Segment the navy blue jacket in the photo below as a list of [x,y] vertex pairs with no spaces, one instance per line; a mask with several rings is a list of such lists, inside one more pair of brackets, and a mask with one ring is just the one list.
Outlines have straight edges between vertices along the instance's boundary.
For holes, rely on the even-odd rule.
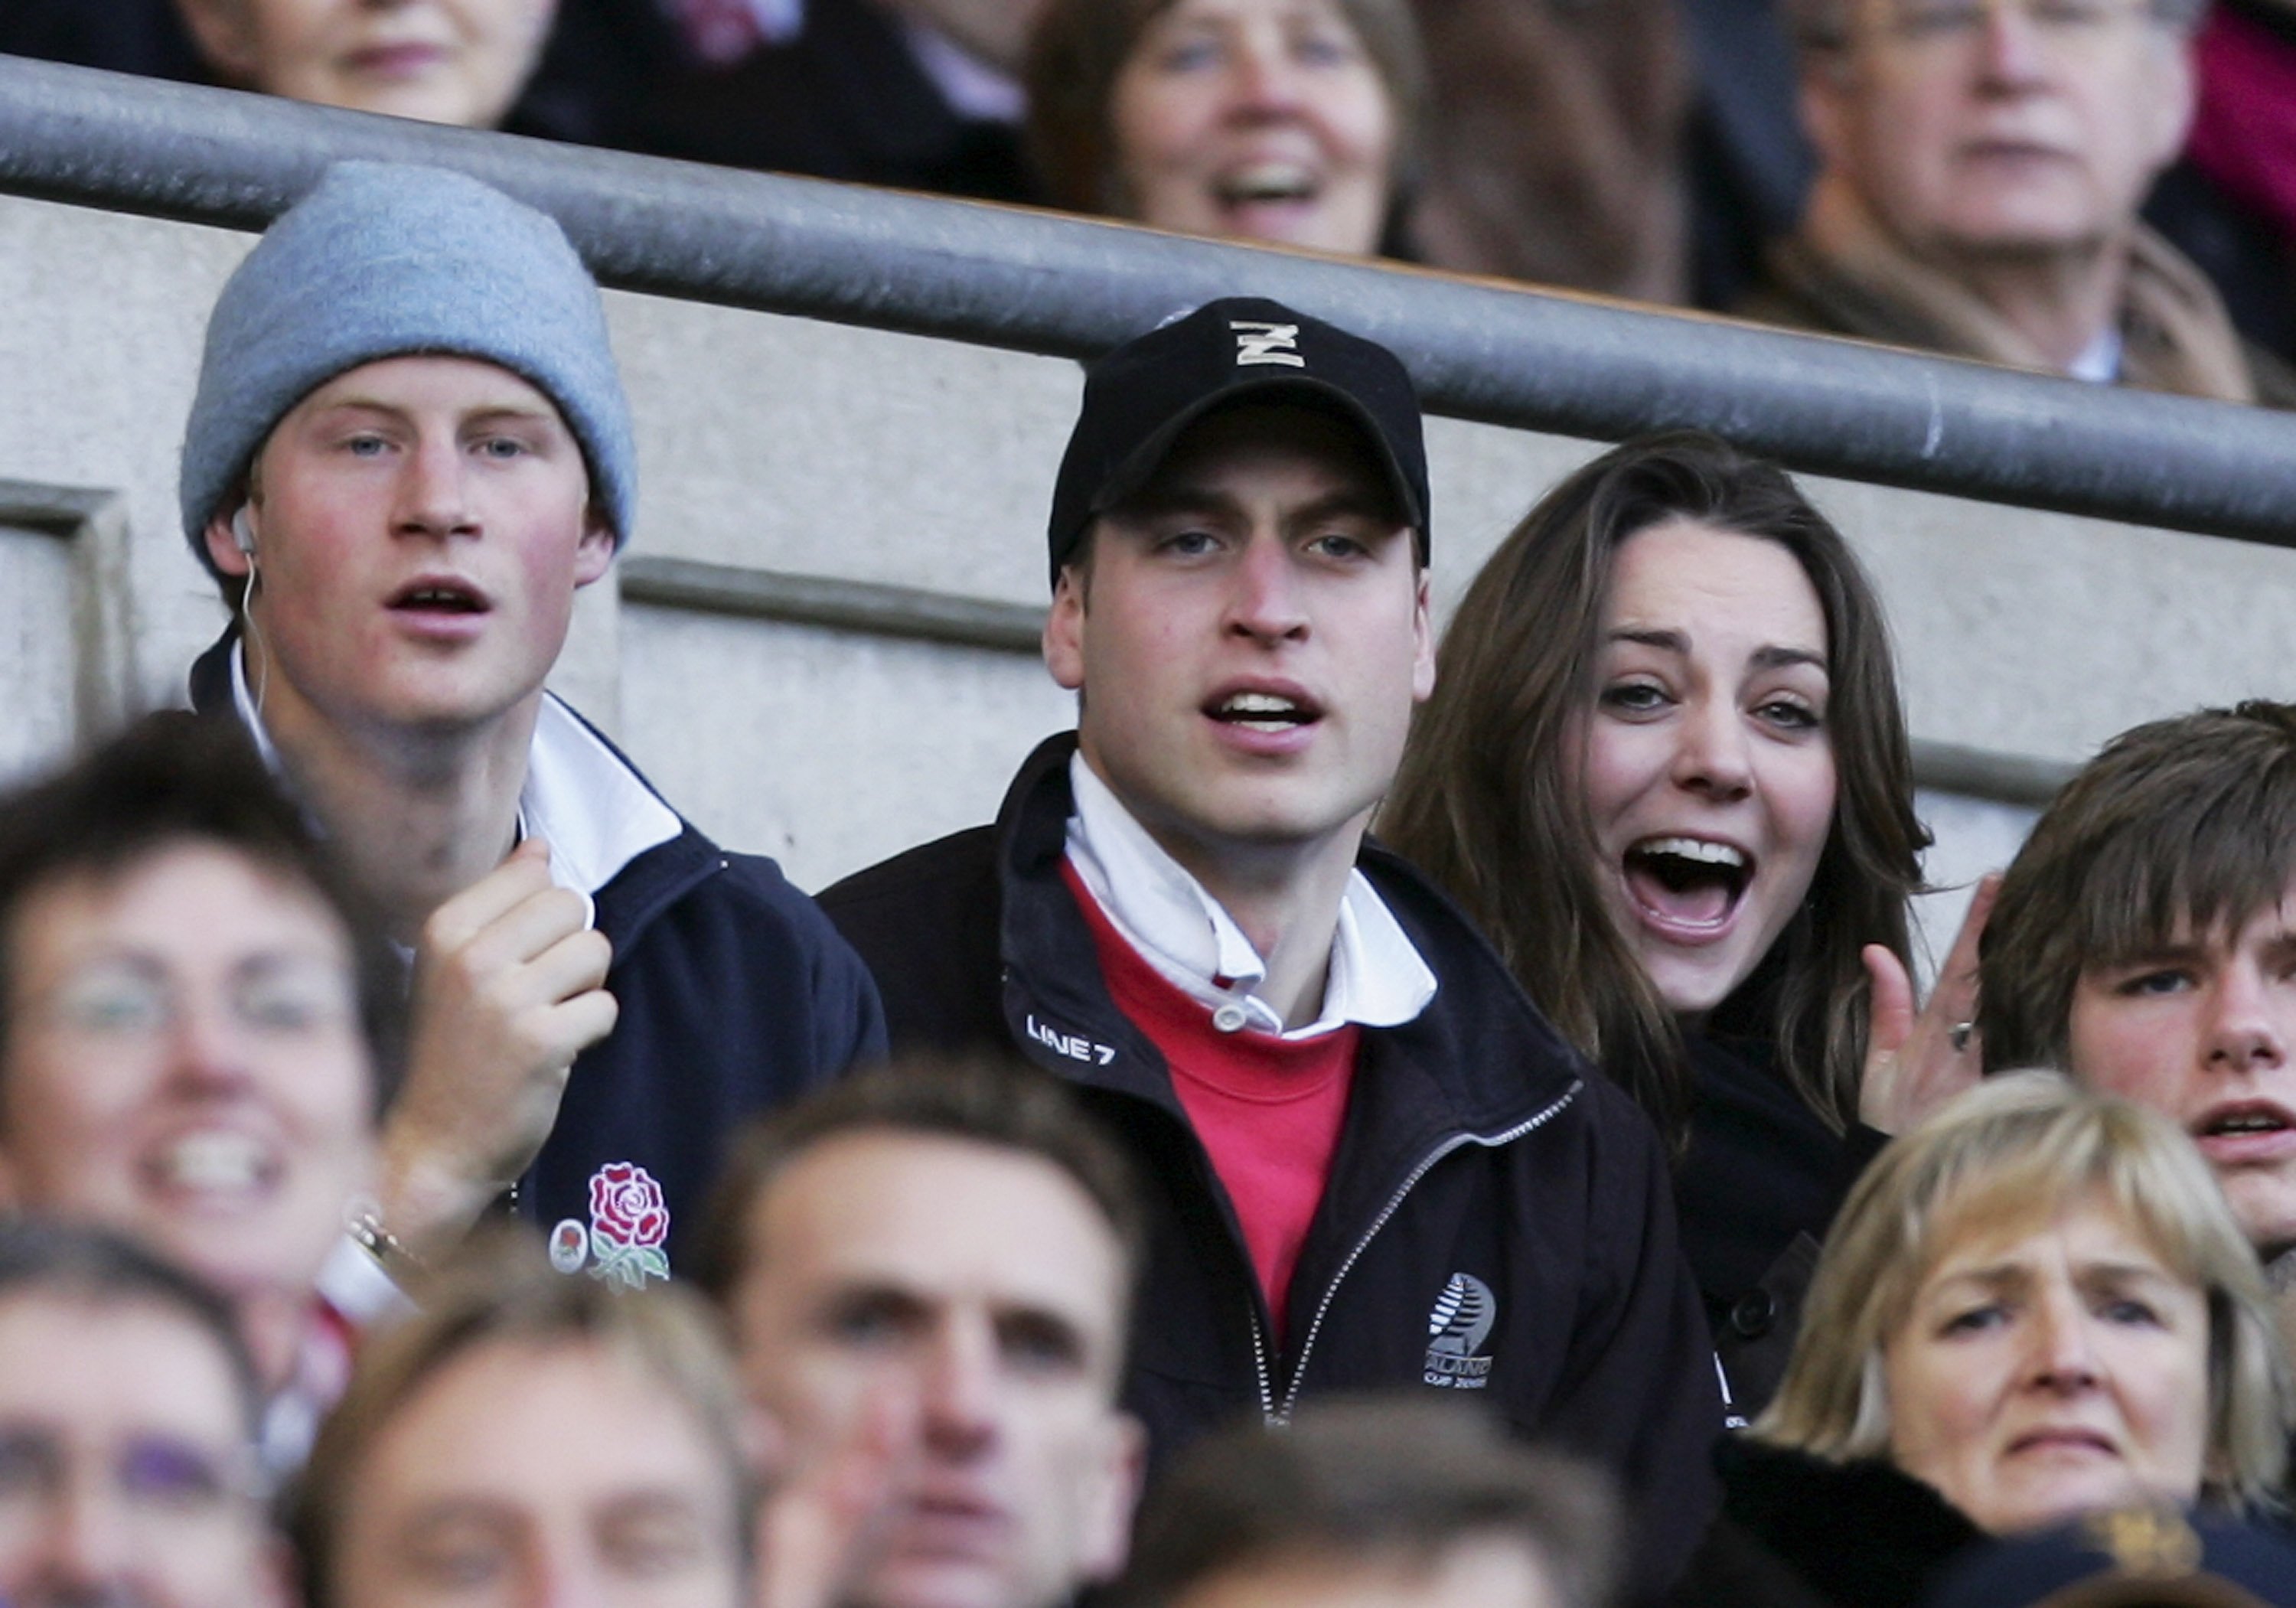
[[1697,1292],[1677,1247],[1667,1159],[1655,1129],[1625,1095],[1582,1065],[1458,911],[1400,858],[1367,843],[1358,864],[1439,978],[1438,994],[1415,1021],[1363,1031],[1355,1081],[1331,1176],[1296,1268],[1281,1347],[1229,1198],[1179,1104],[1160,1053],[1111,1000],[1085,918],[1059,874],[1072,803],[1067,773],[1072,734],[1042,745],[1013,784],[996,826],[952,835],[854,875],[823,893],[821,904],[872,965],[885,997],[896,1049],[1011,1047],[1073,1085],[1133,1150],[1149,1183],[1152,1243],[1125,1398],[1148,1426],[1158,1461],[1198,1432],[1247,1412],[1280,1423],[1303,1395],[1398,1387],[1435,1390],[1482,1403],[1520,1431],[1592,1456],[1621,1476],[1634,1507],[1632,1573],[1645,1591],[1670,1580],[1695,1546],[1715,1502],[1708,1451],[1723,1422],[1712,1356]]
[[[832,1079],[853,1062],[882,1058],[886,1040],[878,995],[865,967],[808,898],[790,884],[771,858],[726,853],[687,823],[680,835],[637,856],[594,895],[597,928],[614,948],[606,985],[620,1007],[615,1030],[575,1061],[554,1130],[516,1192],[517,1210],[546,1230],[568,1223],[594,1229],[592,1180],[619,1163],[635,1163],[659,1185],[668,1217],[666,1254],[674,1266],[687,1232],[696,1228],[727,1139],[745,1121]],[[236,632],[230,632],[194,664],[190,683],[195,710],[234,715],[230,653]],[[625,1210],[605,1224],[610,1240],[631,1216]],[[553,1251],[573,1261],[570,1233]]]

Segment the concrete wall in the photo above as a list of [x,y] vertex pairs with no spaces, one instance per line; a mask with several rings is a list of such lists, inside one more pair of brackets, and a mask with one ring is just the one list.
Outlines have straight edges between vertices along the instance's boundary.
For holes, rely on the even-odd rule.
[[[1071,713],[1024,648],[1029,615],[1044,600],[1041,521],[1080,379],[1070,363],[618,293],[610,316],[637,414],[644,489],[627,597],[611,582],[586,594],[559,685],[624,741],[671,798],[726,842],[777,853],[800,884],[814,887],[906,844],[987,816],[1022,751]],[[134,708],[176,699],[184,669],[223,615],[176,528],[174,468],[208,307],[250,236],[4,197],[0,201],[0,773],[21,768]],[[2015,769],[2078,763],[2103,737],[2143,718],[2247,695],[2296,693],[2286,646],[2296,611],[2296,554],[1853,485],[1820,481],[1815,490],[1874,570],[1894,621],[1916,738]],[[1540,490],[1595,450],[1589,443],[1439,420],[1431,427],[1439,607]],[[1964,878],[2013,847],[2027,814],[1970,794],[1964,763],[1956,792],[1924,800],[1945,838],[1935,873]],[[796,603],[701,606],[644,580],[665,561],[691,561]],[[901,608],[955,598],[988,624],[955,644],[844,607],[857,597]]]

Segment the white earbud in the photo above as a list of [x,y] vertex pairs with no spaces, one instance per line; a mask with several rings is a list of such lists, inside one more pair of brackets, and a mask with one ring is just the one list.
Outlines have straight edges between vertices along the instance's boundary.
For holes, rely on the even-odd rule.
[[252,558],[256,549],[256,539],[248,505],[242,505],[232,516],[231,528],[237,551]]

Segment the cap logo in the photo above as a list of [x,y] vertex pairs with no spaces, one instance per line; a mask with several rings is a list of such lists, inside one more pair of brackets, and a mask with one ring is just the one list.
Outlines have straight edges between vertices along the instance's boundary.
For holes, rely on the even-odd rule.
[[1306,359],[1296,350],[1300,326],[1295,324],[1282,324],[1262,321],[1231,321],[1230,327],[1236,334],[1238,345],[1237,365],[1268,365],[1306,367]]

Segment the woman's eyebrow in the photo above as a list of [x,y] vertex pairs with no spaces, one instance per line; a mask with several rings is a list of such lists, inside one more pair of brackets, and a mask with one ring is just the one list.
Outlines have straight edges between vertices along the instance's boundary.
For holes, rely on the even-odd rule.
[[2002,1262],[1956,1269],[1936,1277],[1923,1293],[1925,1299],[1943,1294],[1960,1285],[1974,1285],[1989,1292],[2019,1288],[2030,1281],[2030,1271],[2020,1263]]
[[[1686,632],[1669,628],[1613,628],[1606,636],[1610,643],[1632,643],[1680,656],[1690,652],[1690,639]],[[1828,667],[1824,654],[1813,649],[1771,644],[1755,651],[1750,660],[1759,669],[1775,669],[1805,664],[1824,671]]]
[[2186,1282],[2163,1268],[2152,1264],[2100,1259],[2081,1264],[2075,1275],[2084,1284],[2114,1288],[2134,1284],[2179,1287]]
[[1631,643],[1680,655],[1686,655],[1691,648],[1687,634],[1677,629],[1660,628],[1621,628],[1609,632],[1607,640],[1613,643]]
[[1823,671],[1828,668],[1825,655],[1812,649],[1775,644],[1761,647],[1751,657],[1751,661],[1759,668],[1773,669],[1808,664]]

